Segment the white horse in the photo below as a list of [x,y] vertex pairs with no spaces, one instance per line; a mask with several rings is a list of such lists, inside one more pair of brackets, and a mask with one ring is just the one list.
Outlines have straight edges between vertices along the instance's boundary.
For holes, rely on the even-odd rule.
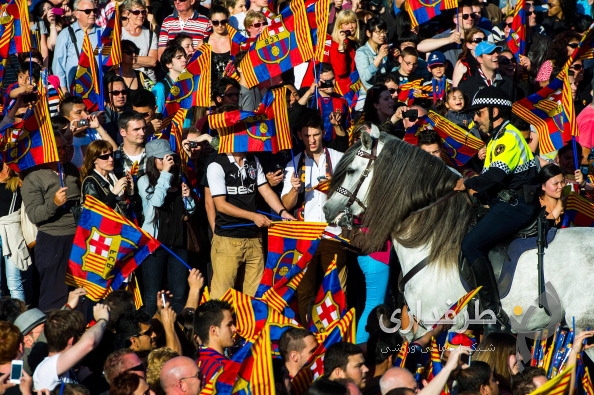
[[[406,283],[404,292],[411,314],[421,323],[435,320],[444,314],[450,305],[466,293],[459,276],[457,263],[462,239],[466,233],[472,216],[472,209],[464,193],[452,193],[458,177],[442,161],[426,153],[417,147],[384,134],[377,140],[366,133],[362,133],[361,141],[355,144],[341,160],[333,177],[331,194],[324,208],[327,221],[345,226],[351,216],[364,214],[363,225],[370,228],[363,246],[370,251],[379,250],[387,238],[392,238],[404,276],[423,259],[428,258],[429,264]],[[543,328],[552,329],[564,318],[571,327],[573,317],[578,331],[594,326],[594,228],[569,228],[558,230],[555,238],[545,251],[544,270],[550,316],[536,302],[538,297],[536,248],[521,254],[509,293],[502,301],[502,306],[509,316],[514,330],[523,336]],[[453,329],[463,327],[459,314]],[[413,335],[417,338],[427,332],[422,329]],[[414,336],[404,333],[408,339]]]

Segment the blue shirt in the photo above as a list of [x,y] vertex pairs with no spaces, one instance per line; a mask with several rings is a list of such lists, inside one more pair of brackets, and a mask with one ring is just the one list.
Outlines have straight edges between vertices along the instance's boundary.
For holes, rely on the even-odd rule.
[[[58,35],[56,42],[52,67],[53,73],[59,78],[61,87],[65,87],[70,91],[71,84],[74,80],[79,60],[79,55],[82,51],[82,47],[85,33],[77,21],[71,25],[76,39],[76,47],[72,41],[70,33],[68,28],[64,28]],[[102,29],[95,25],[88,29],[88,34],[92,47],[96,49]]]

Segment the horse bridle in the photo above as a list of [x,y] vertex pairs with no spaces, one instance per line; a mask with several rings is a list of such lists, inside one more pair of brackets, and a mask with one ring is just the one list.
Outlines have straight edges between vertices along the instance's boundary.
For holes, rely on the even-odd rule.
[[372,168],[374,162],[377,158],[377,148],[379,139],[375,138],[372,138],[372,146],[370,154],[360,148],[355,155],[365,159],[368,159],[367,166],[359,178],[355,188],[352,192],[341,186],[336,189],[336,192],[349,198],[343,210],[344,214],[348,219],[347,223],[352,223],[352,212],[350,208],[356,202],[365,212],[367,209],[366,205],[356,196],[365,180],[368,176]]

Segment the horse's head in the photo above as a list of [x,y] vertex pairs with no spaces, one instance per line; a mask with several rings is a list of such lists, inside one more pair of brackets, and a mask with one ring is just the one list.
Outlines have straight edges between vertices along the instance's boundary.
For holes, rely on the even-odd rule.
[[354,145],[347,151],[338,164],[332,180],[331,193],[323,209],[327,221],[336,225],[348,227],[352,226],[353,217],[362,214],[366,209],[366,199],[373,173],[373,164],[380,152],[383,144],[379,136],[374,137],[366,131],[362,131],[360,141]]

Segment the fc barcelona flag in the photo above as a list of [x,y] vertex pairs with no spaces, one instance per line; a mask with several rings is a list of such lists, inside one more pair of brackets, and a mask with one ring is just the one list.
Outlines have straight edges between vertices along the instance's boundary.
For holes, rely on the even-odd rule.
[[249,112],[237,110],[218,114],[209,115],[208,119],[210,128],[218,131],[220,136],[219,153],[242,152],[261,152],[265,151],[275,153],[281,150],[293,148],[289,126],[285,91],[285,87],[270,89],[264,97],[258,109],[254,112]]
[[100,92],[98,66],[94,54],[93,48],[89,38],[88,34],[85,34],[79,60],[78,66],[73,83],[71,87],[71,94],[82,98],[87,108],[95,112],[99,107],[99,103],[101,100]]
[[329,37],[331,39],[327,33],[329,18],[329,12],[330,0],[308,0],[305,2],[306,12],[311,33],[312,44],[314,52],[314,60],[317,62],[322,62],[327,61],[325,58],[325,52],[326,42]]
[[426,114],[418,118],[415,124],[405,130],[405,134],[403,140],[413,145],[418,145],[418,134],[426,130],[433,130],[433,123]]
[[121,41],[121,26],[119,6],[115,6],[113,11],[107,20],[101,35],[101,41],[102,47],[101,51],[103,58],[103,65],[110,68],[120,64],[122,60]]
[[458,166],[463,166],[484,146],[484,142],[473,135],[468,131],[441,116],[433,111],[429,111],[428,116],[433,121],[433,126],[436,131],[443,139],[443,150],[446,155],[455,161]]
[[540,387],[533,391],[528,394],[530,395],[564,395],[569,388],[571,377],[572,372],[576,365],[572,365],[567,367],[560,373]]
[[[9,57],[11,44],[14,33],[14,28],[15,20],[12,15],[8,13],[9,7],[6,3],[0,6],[0,58],[3,62]],[[1,85],[1,79],[0,82]]]
[[341,286],[338,274],[335,258],[327,269],[313,306],[309,325],[309,329],[320,333],[324,332],[342,317],[346,312],[346,298]]
[[0,144],[4,149],[1,155],[3,160],[12,169],[18,173],[31,167],[46,163],[58,162],[58,154],[54,137],[54,133],[51,124],[50,117],[45,87],[41,86],[39,93],[39,99],[32,110],[24,115],[24,120],[14,125],[9,134],[8,130],[2,137],[2,143]]
[[539,148],[541,153],[545,154],[558,150],[577,133],[574,129],[576,123],[570,121],[576,116],[573,112],[573,102],[571,99],[571,91],[567,75],[567,65],[549,84],[537,92],[512,104],[512,109],[513,113],[531,124],[536,128],[539,135]]
[[180,74],[176,82],[171,88],[170,92],[166,100],[166,105],[167,114],[175,114],[180,108],[189,109],[194,106],[210,107],[211,67],[211,48],[209,44],[205,43],[200,46],[193,56],[192,60],[187,66],[185,71]]
[[136,269],[147,256],[158,248],[160,243],[131,222],[91,195],[87,195],[76,231],[68,266],[66,278],[67,284],[87,289],[89,298],[94,301],[100,301],[111,289],[115,290],[119,288],[127,277]]
[[525,55],[526,51],[526,28],[527,24],[526,5],[525,0],[518,0],[516,6],[512,12],[513,18],[511,27],[507,41],[508,47],[519,62],[519,55]]
[[562,223],[562,227],[565,228],[573,226],[578,227],[594,227],[594,204],[577,194],[572,192],[567,197],[565,204],[565,211]]
[[588,369],[589,368],[585,367],[585,372],[581,379],[582,389],[583,393],[586,395],[594,395],[594,386],[591,380]]
[[[398,101],[405,103],[408,106],[412,105],[415,98],[429,98],[428,92],[432,92],[433,88],[432,85],[422,85],[422,79],[417,79],[419,80],[410,81],[400,85],[398,88]],[[415,90],[421,91],[420,95],[415,96]]]
[[271,288],[268,289],[264,294],[261,299],[272,308],[289,318],[295,319],[296,315],[293,309],[289,305],[292,301],[297,289],[307,270],[307,268],[300,270],[296,264],[292,271],[299,271],[294,277],[292,272],[290,276],[284,277]]
[[2,11],[5,11],[0,16],[0,23],[4,24],[9,18],[13,18],[12,28],[10,29],[12,35],[10,38],[12,39],[9,44],[9,54],[17,54],[30,51],[32,47],[29,14],[27,0],[10,0]]
[[234,384],[231,394],[260,395],[269,395],[274,392],[275,383],[274,380],[272,362],[272,351],[270,335],[270,330],[267,326],[261,332],[250,348],[250,353],[243,359]]
[[311,39],[311,35],[305,8],[305,3],[301,0],[294,0],[283,10],[281,14],[274,18],[271,24],[264,29],[241,63],[242,70],[245,76],[248,88],[252,87],[278,76],[283,72],[291,69],[311,59],[314,55]]
[[458,0],[408,0],[404,2],[405,8],[411,19],[413,29],[417,26],[424,23],[441,14],[441,11],[458,7]]
[[309,262],[317,249],[321,235],[327,225],[326,223],[294,221],[289,222],[285,221],[272,224],[268,230],[268,253],[267,260],[261,282],[256,293],[256,297],[262,297],[267,290],[274,286],[284,278],[287,278],[289,274],[296,273],[294,267],[299,268],[296,270],[303,270]]

